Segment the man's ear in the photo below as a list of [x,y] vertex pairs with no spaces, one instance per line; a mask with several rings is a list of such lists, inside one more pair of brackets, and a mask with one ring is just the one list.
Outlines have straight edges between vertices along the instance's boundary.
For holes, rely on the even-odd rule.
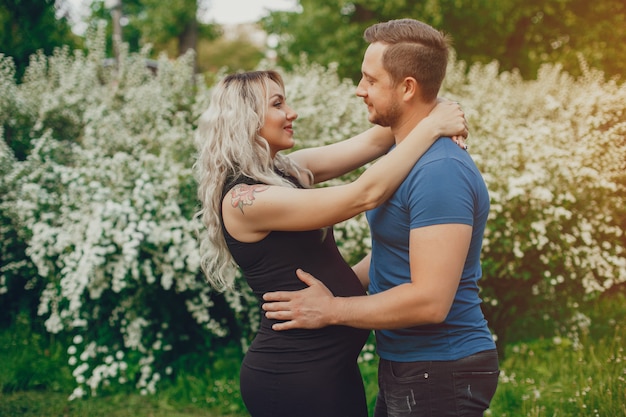
[[411,77],[407,77],[403,79],[401,86],[402,88],[403,99],[406,101],[410,101],[417,97],[421,97],[421,91],[420,87],[415,78]]

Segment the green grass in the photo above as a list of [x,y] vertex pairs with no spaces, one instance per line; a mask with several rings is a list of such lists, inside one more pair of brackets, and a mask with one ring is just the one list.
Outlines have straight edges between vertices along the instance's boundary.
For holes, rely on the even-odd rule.
[[[507,346],[505,358],[501,361],[502,377],[487,417],[626,417],[626,296],[618,294],[607,298],[596,304],[586,315],[591,318],[591,326],[572,326],[564,330],[564,335],[558,338],[536,338]],[[31,332],[27,324],[18,320],[11,328],[0,330],[0,363],[4,364],[0,377],[0,417],[84,417],[243,417],[247,415],[239,397],[236,378],[239,359],[227,352],[211,369],[203,370],[197,362],[186,370],[181,371],[174,382],[164,387],[154,396],[142,396],[138,394],[116,394],[68,402],[67,398],[73,389],[73,382],[61,341]],[[371,411],[376,393],[376,363],[372,361],[361,365]]]
[[597,339],[593,338],[588,335],[582,336],[578,345],[568,339],[538,340],[509,347],[507,356],[500,366],[504,373],[493,401],[490,415],[501,417],[560,417],[564,416],[581,417],[611,417],[626,416],[626,363],[625,340],[622,336],[626,328],[623,324],[616,325],[613,332]]
[[115,395],[68,402],[66,394],[42,391],[28,391],[6,394],[0,394],[0,416],[5,417],[240,417],[245,414],[226,414],[220,411],[216,411],[201,405],[196,405],[192,403],[183,405],[169,402],[157,396],[145,397],[136,394],[130,395]]
[[618,293],[606,297],[593,304],[585,314],[591,319],[588,326],[583,319],[581,326],[573,324],[564,330],[565,335],[559,337],[543,338],[517,343],[507,347],[505,357],[501,364],[503,372],[491,409],[491,415],[499,417],[565,417],[622,417],[626,416],[626,294]]
[[221,358],[211,361],[211,366],[202,366],[208,362],[206,358],[180,357],[178,363],[182,368],[174,381],[164,381],[156,395],[143,396],[134,392],[117,393],[73,401],[67,401],[76,384],[67,363],[66,345],[60,338],[47,334],[37,323],[33,323],[24,315],[19,315],[10,328],[0,330],[0,363],[2,367],[0,374],[0,417],[184,417],[240,417],[246,415],[238,391],[238,373],[240,360],[238,352],[225,349]]

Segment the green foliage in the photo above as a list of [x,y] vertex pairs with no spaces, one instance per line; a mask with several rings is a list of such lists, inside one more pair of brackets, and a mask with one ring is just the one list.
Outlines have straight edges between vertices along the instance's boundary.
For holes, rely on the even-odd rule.
[[541,65],[545,63],[560,63],[568,73],[580,75],[579,54],[592,66],[600,69],[610,76],[622,76],[626,71],[626,8],[622,0],[606,0],[600,3],[583,0],[564,0],[548,2],[541,0],[432,0],[426,1],[404,0],[356,0],[299,0],[302,12],[274,12],[262,22],[266,31],[281,36],[281,42],[277,48],[279,63],[289,69],[303,52],[313,61],[326,65],[338,62],[340,75],[356,81],[360,78],[360,61],[365,45],[362,39],[363,30],[372,23],[407,17],[422,20],[450,34],[459,60],[487,64],[495,60],[500,63],[502,71],[518,70],[526,79],[535,77]]
[[220,411],[225,414],[232,413],[244,415],[246,411],[239,390],[239,369],[243,355],[240,348],[235,345],[221,350],[192,355],[181,358],[173,365],[179,370],[172,384],[163,390],[162,397],[179,404],[196,404]]
[[277,55],[277,61],[280,66],[290,70],[300,62],[301,55],[305,55],[309,60],[326,66],[333,63],[338,64],[339,73],[342,78],[347,77],[357,80],[360,76],[360,63],[365,46],[362,36],[364,28],[375,21],[371,19],[364,21],[354,21],[351,17],[352,10],[350,6],[353,2],[328,0],[299,0],[302,7],[302,13],[292,12],[272,12],[262,20],[262,26],[269,33],[279,35],[280,41],[276,49]]
[[[5,393],[26,390],[45,390],[49,392],[58,392],[71,386],[73,380],[70,370],[67,365],[64,343],[54,336],[46,333],[42,326],[32,322],[28,314],[19,314],[15,319],[10,327],[11,331],[0,331],[0,361],[3,365],[3,371],[0,375],[0,397]],[[1,410],[0,415],[6,415]]]
[[0,54],[12,57],[16,67],[15,77],[19,80],[28,64],[30,56],[39,50],[48,55],[52,53],[53,49],[65,45],[76,46],[80,44],[78,38],[71,33],[70,26],[66,16],[57,19],[55,1],[47,0],[3,0],[0,4]]
[[341,5],[345,2],[335,2],[321,1],[309,4],[307,0],[298,1],[302,8],[302,12],[290,12],[278,11],[272,12],[260,22],[264,30],[280,39],[275,49],[277,56],[277,64],[290,71],[303,57],[326,66],[333,62],[339,65],[341,77],[350,77],[354,80],[358,79],[360,72],[360,61],[364,47],[361,25],[351,24],[348,18],[341,14]]
[[[17,95],[16,93],[17,87],[15,80],[16,68],[12,58],[0,54],[0,89],[5,93],[0,96],[0,124],[5,142],[2,151],[0,154],[3,160],[2,169],[9,167],[13,158],[24,159],[30,148],[30,142],[28,136],[29,126],[32,125],[32,116],[28,110],[26,104],[16,100]],[[5,147],[11,148],[13,152],[7,152],[10,150]]]
[[[86,23],[91,30],[95,30],[101,26],[105,26],[106,36],[106,55],[112,57],[113,55],[113,27],[111,10],[107,8],[104,0],[95,0],[90,3],[90,14]],[[134,23],[132,17],[141,11],[140,2],[131,0],[123,0],[122,5],[122,12],[128,19],[128,24],[123,27],[122,39],[129,51],[136,52],[141,51],[143,44],[142,35],[140,27]]]
[[[212,40],[220,36],[218,25],[201,23],[197,19],[198,10],[205,7],[203,0],[178,0],[165,2],[157,0],[123,0],[121,11],[126,22],[122,28],[122,39],[130,51],[137,52],[148,46],[154,51],[152,57],[156,57],[161,53],[166,52],[172,56],[179,56],[186,53],[189,48],[196,50],[198,38]],[[89,19],[89,25],[94,28],[106,22],[108,56],[112,56],[113,52],[112,38],[113,30],[111,10],[107,8],[105,0],[96,0],[91,3],[91,15]]]
[[0,359],[4,365],[3,371],[0,375],[0,413],[3,417],[18,416],[52,416],[65,415],[86,416],[173,416],[242,416],[246,414],[238,389],[238,374],[242,356],[240,348],[233,346],[189,354],[178,354],[171,366],[178,371],[163,383],[158,395],[148,396],[130,393],[115,393],[105,389],[99,391],[100,396],[84,401],[68,402],[69,393],[73,390],[75,381],[72,375],[72,359],[76,351],[71,342],[47,333],[40,323],[31,322],[27,314],[21,314],[8,328],[0,327]]
[[246,71],[252,70],[258,67],[259,63],[265,58],[263,48],[252,42],[248,35],[244,33],[239,33],[236,37],[228,39],[222,37],[213,41],[208,41],[203,39],[199,40],[197,51],[198,57],[198,72],[213,74],[223,71],[227,72]]
[[246,413],[239,413],[224,411],[220,408],[212,409],[203,404],[198,404],[194,402],[182,403],[169,401],[166,396],[161,395],[148,397],[137,394],[122,394],[91,398],[87,400],[68,402],[66,394],[34,391],[12,393],[4,395],[0,404],[0,414],[4,417],[83,417],[87,416],[92,417],[245,417]]

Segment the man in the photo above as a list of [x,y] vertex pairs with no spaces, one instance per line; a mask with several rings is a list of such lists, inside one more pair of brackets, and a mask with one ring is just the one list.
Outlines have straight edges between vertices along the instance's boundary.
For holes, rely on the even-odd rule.
[[[379,389],[374,416],[482,416],[496,390],[499,372],[495,345],[481,310],[477,281],[481,277],[480,254],[483,235],[489,209],[489,196],[481,175],[469,155],[450,141],[437,141],[417,163],[407,178],[388,202],[366,214],[372,233],[372,253],[353,268],[365,286],[369,284],[369,296],[353,297],[334,297],[317,279],[302,271],[297,274],[309,287],[303,291],[266,293],[264,308],[269,319],[286,320],[273,326],[276,331],[298,328],[316,328],[332,325],[345,325],[376,330],[377,350],[379,357]],[[365,31],[364,37],[369,44],[362,63],[362,77],[356,92],[368,106],[369,120],[373,123],[391,127],[397,144],[401,142],[412,128],[434,108],[446,70],[450,42],[442,33],[421,22],[409,18],[374,25]]]

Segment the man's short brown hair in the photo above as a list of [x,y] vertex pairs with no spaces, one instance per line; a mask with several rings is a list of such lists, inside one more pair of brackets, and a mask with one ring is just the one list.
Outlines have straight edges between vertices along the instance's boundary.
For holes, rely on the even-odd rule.
[[364,33],[364,39],[369,43],[379,42],[389,45],[383,55],[383,67],[389,73],[395,85],[407,77],[413,77],[420,84],[424,100],[434,100],[437,96],[446,73],[449,51],[451,40],[447,35],[422,22],[412,19],[400,19],[376,24],[366,29]]

